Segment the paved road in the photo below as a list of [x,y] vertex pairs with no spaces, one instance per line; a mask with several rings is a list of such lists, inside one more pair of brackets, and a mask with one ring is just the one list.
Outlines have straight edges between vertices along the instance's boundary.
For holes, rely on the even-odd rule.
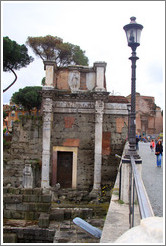
[[152,208],[154,212],[155,216],[159,216],[162,217],[163,215],[163,159],[162,161],[161,168],[157,166],[156,161],[156,157],[154,152],[151,152],[150,147],[150,143],[147,143],[139,142],[139,149],[138,153],[142,159],[142,177],[148,196],[151,203]]

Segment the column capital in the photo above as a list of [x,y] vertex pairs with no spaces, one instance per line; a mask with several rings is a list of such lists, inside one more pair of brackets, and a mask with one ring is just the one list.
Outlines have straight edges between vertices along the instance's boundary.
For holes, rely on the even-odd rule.
[[96,91],[92,93],[93,99],[97,101],[97,100],[101,100],[106,101],[108,99],[109,93],[110,92],[102,91]]
[[46,86],[42,87],[41,93],[43,98],[48,98],[52,99],[55,93],[55,89],[51,87],[47,87]]

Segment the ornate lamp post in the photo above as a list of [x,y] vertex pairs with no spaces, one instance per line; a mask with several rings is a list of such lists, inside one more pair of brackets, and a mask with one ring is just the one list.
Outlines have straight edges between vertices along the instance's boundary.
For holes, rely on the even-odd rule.
[[131,104],[129,104],[127,105],[128,115],[128,141],[129,141],[130,127],[130,116],[131,108]]
[[136,122],[135,117],[136,119],[135,106],[135,97],[136,77],[136,60],[140,59],[136,56],[136,49],[140,44],[140,38],[143,27],[142,25],[136,23],[136,19],[135,17],[131,17],[130,20],[131,20],[130,24],[125,25],[123,28],[125,30],[128,44],[129,48],[130,46],[132,50],[132,56],[128,59],[130,59],[132,63],[131,68],[132,68],[131,85],[131,104],[130,121],[130,125],[129,144],[129,151],[135,152],[136,150]]

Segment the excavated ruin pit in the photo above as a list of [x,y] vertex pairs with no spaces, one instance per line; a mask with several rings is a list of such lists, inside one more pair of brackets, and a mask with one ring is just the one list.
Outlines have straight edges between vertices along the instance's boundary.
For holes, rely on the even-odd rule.
[[[4,196],[4,219],[3,242],[6,243],[99,243],[99,239],[93,237],[81,229],[73,223],[73,219],[78,216],[90,224],[102,230],[110,201],[100,202],[95,200],[88,201],[82,197],[82,200],[78,199],[78,194],[80,198],[80,192],[73,191],[73,199],[72,196],[72,190],[63,192],[62,189],[57,201],[54,196],[54,201],[52,201],[52,194],[48,195],[44,194],[38,189],[16,191],[16,189],[11,193],[11,188],[9,193],[6,189]],[[69,194],[68,195],[68,200],[65,194]]]

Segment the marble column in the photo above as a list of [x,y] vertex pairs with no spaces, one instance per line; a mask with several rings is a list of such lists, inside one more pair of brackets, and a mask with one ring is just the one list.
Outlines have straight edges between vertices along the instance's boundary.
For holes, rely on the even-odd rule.
[[56,66],[55,62],[51,61],[44,61],[44,68],[46,71],[45,85],[42,90],[43,104],[43,132],[42,161],[42,168],[41,183],[41,187],[44,188],[49,188],[50,186],[50,179],[49,175],[50,171],[50,152],[51,140],[52,120],[53,116],[52,113],[52,107],[53,103],[52,96],[52,91],[54,87],[54,79],[56,75],[55,72]]
[[50,98],[45,98],[43,106],[43,141],[42,160],[42,168],[41,187],[44,188],[49,188],[50,186],[50,180],[49,176],[50,166],[50,145],[51,137],[52,119],[52,99]]
[[95,103],[95,108],[96,112],[95,117],[95,145],[94,162],[95,160],[94,167],[94,179],[93,190],[100,190],[101,186],[101,174],[102,156],[102,134],[103,130],[102,129],[104,104],[105,103],[101,100],[97,100]]

